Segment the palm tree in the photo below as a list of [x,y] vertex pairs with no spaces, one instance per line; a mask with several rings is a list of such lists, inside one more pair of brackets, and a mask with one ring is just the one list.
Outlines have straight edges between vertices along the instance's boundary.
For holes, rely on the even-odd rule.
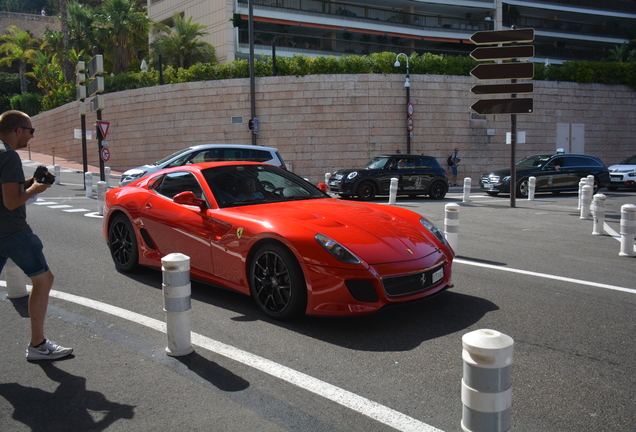
[[163,24],[158,23],[154,26],[165,33],[156,37],[150,46],[155,55],[162,54],[166,64],[175,66],[176,67],[187,68],[199,62],[216,62],[215,51],[214,47],[208,43],[197,39],[207,34],[207,32],[203,32],[205,26],[201,24],[191,22],[191,17],[186,20],[176,13],[172,17],[174,25],[173,29]]
[[69,46],[77,51],[84,51],[87,53],[92,53],[93,47],[97,45],[97,41],[94,32],[94,27],[95,15],[93,9],[76,1],[67,3],[69,35]]
[[147,46],[148,33],[151,21],[147,17],[145,12],[138,11],[129,0],[106,0],[96,13],[95,17],[97,28],[97,38],[106,49],[105,54],[112,56],[113,73],[127,72],[130,62],[139,49]]
[[38,44],[38,40],[34,38],[27,32],[21,30],[13,24],[7,28],[8,34],[0,36],[0,41],[4,42],[0,46],[0,53],[7,55],[0,60],[0,65],[6,65],[11,66],[14,62],[18,62],[21,94],[27,93],[26,68],[28,62],[36,56],[35,49]]
[[67,52],[69,48],[69,30],[68,23],[67,0],[59,0],[60,5],[60,9],[61,29],[63,36],[63,51],[61,60],[63,68],[64,77],[66,82],[69,83],[73,80],[73,73],[72,66],[70,62],[67,57]]

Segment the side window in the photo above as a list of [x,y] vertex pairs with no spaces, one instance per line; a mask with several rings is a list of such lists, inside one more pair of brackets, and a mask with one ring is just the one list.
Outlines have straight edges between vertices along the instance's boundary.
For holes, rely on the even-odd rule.
[[434,162],[434,159],[430,158],[416,158],[416,160],[415,164],[416,168],[425,169],[435,168]]
[[203,193],[202,189],[194,175],[188,172],[175,172],[166,174],[162,180],[154,183],[152,187],[156,192],[171,199],[176,195],[182,192],[189,191],[193,192],[198,198],[203,198]]

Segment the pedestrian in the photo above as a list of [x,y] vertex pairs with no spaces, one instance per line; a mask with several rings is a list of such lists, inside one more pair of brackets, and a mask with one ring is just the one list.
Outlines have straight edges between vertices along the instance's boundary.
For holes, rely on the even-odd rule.
[[41,11],[41,16],[46,16],[46,12],[44,6]]
[[32,288],[29,299],[28,307],[31,329],[31,340],[26,351],[27,360],[57,359],[72,354],[72,348],[64,348],[44,337],[44,324],[50,291],[53,285],[54,277],[45,259],[41,240],[32,231],[26,220],[26,202],[35,195],[47,190],[51,185],[39,182],[32,178],[25,179],[21,161],[16,150],[25,148],[35,132],[29,116],[21,111],[11,110],[0,115],[0,272],[9,258],[32,280]]
[[448,157],[447,162],[448,166],[451,171],[451,175],[449,181],[449,186],[460,186],[456,183],[457,177],[458,170],[457,166],[461,159],[458,156],[458,150],[456,147],[452,155]]

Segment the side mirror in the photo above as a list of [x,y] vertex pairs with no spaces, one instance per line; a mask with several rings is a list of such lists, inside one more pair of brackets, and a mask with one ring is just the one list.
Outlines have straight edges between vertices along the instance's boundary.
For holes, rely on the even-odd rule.
[[205,199],[197,198],[194,193],[190,191],[185,191],[187,192],[182,192],[178,194],[173,197],[173,201],[178,204],[196,206],[202,209],[207,208],[207,203]]
[[329,192],[329,186],[325,183],[319,183],[317,186],[322,192],[327,193]]

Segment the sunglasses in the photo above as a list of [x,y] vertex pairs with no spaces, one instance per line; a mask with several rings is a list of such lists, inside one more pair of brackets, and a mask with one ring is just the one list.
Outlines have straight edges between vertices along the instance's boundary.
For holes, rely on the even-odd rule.
[[35,128],[25,127],[19,127],[24,130],[29,130],[32,136],[33,136],[35,132]]

